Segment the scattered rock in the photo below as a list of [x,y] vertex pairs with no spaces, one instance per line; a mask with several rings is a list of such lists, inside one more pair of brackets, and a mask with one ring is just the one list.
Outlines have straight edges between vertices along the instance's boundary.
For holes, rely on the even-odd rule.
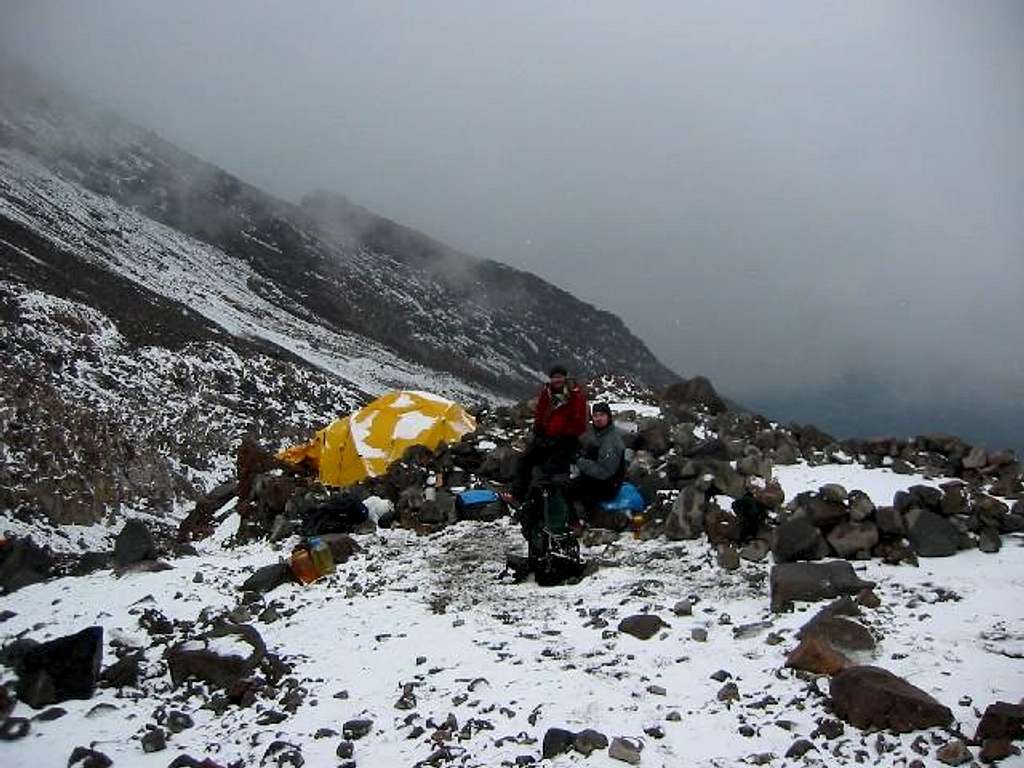
[[342,735],[345,740],[358,740],[364,737],[369,733],[373,726],[373,721],[369,719],[355,719],[344,722],[342,729]]
[[862,589],[856,596],[857,604],[871,609],[875,609],[881,606],[881,601],[872,589]]
[[343,760],[351,759],[354,753],[354,745],[352,741],[345,740],[345,741],[340,742],[336,750],[337,757]]
[[27,736],[30,730],[30,723],[28,719],[19,717],[9,717],[0,722],[0,741],[6,742],[17,741]]
[[815,748],[812,742],[806,739],[798,739],[790,746],[785,755],[788,758],[798,759],[803,757],[807,753]]
[[873,727],[903,732],[932,727],[946,726],[952,722],[952,712],[927,693],[884,669],[872,666],[851,666],[840,672],[831,679],[829,691],[833,709],[838,715],[851,724],[862,729]]
[[719,690],[716,696],[717,700],[721,702],[727,702],[738,701],[740,698],[739,688],[735,682],[728,682]]
[[573,748],[575,733],[561,728],[551,728],[545,733],[542,746],[542,754],[544,759],[549,759],[568,752]]
[[594,751],[608,748],[609,742],[607,736],[593,729],[585,729],[573,735],[572,746],[574,750],[585,756],[589,756]]
[[127,521],[115,539],[114,554],[114,565],[122,568],[143,561],[156,559],[157,555],[155,544],[151,533],[146,525],[140,520],[134,519]]
[[677,602],[673,607],[673,613],[678,616],[688,616],[692,615],[692,605],[689,599],[684,599]]
[[974,757],[962,740],[956,739],[947,743],[936,751],[936,757],[943,763],[949,765],[958,766],[971,761]]
[[265,594],[286,583],[293,582],[294,578],[289,565],[283,562],[279,562],[259,568],[243,582],[239,589],[243,591]]
[[786,666],[792,668],[811,672],[815,674],[834,675],[851,665],[850,660],[830,645],[828,640],[814,634],[803,639],[797,647],[787,657]]
[[633,636],[641,640],[648,640],[657,634],[662,628],[667,626],[659,616],[652,614],[637,614],[621,620],[618,626],[619,631]]
[[74,748],[68,760],[68,768],[108,768],[113,764],[111,759],[104,754],[95,750],[80,746]]
[[194,721],[192,717],[185,713],[178,711],[172,711],[168,713],[166,724],[169,731],[174,734],[180,733],[194,726]]
[[103,671],[100,679],[102,686],[118,689],[137,686],[141,672],[140,666],[143,656],[140,651],[127,654],[112,665]]
[[874,583],[860,579],[848,561],[832,561],[824,563],[784,563],[773,567],[770,576],[771,606],[773,611],[779,612],[789,609],[793,600],[816,601],[833,598],[845,595],[854,595],[866,588],[874,588]]
[[720,545],[717,554],[717,560],[719,567],[727,571],[736,571],[740,566],[740,558],[738,553],[732,545]]
[[146,754],[166,750],[166,737],[164,731],[159,728],[155,728],[146,732],[141,739],[141,747]]
[[640,764],[641,758],[642,744],[637,741],[620,737],[613,739],[608,752],[610,758],[634,765]]
[[691,630],[691,637],[694,641],[699,642],[706,642],[708,639],[708,632],[706,628],[696,627]]

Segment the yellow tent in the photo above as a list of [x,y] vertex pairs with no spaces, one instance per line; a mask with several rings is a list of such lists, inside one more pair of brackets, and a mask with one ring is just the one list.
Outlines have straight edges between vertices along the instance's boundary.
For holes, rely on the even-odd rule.
[[383,474],[391,463],[401,458],[405,451],[413,445],[422,445],[434,451],[441,442],[453,443],[476,428],[475,419],[456,403],[433,394],[415,391],[395,391],[380,397],[358,411],[335,421],[317,433],[309,443],[288,448],[277,455],[279,459],[296,466],[305,462],[318,469],[320,482],[328,486],[348,486],[369,477]]

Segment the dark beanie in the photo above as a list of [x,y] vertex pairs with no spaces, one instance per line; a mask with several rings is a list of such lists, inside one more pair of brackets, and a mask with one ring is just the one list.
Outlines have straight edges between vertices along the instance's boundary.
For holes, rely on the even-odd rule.
[[592,413],[604,413],[611,417],[612,413],[610,407],[607,403],[603,402],[597,402],[592,407]]
[[568,374],[567,368],[562,364],[553,364],[549,370],[549,377],[557,375],[567,376]]

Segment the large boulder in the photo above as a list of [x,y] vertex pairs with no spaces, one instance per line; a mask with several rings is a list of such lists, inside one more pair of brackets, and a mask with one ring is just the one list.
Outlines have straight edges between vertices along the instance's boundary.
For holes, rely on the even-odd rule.
[[256,629],[252,626],[225,624],[215,628],[199,639],[180,643],[169,649],[165,655],[172,683],[176,687],[189,678],[196,678],[217,687],[227,688],[255,670],[266,654],[266,646]]
[[114,552],[114,562],[117,567],[125,567],[141,561],[155,559],[157,555],[154,541],[148,527],[141,520],[132,519],[127,521],[115,539]]
[[988,462],[988,455],[984,448],[980,446],[973,446],[962,460],[962,465],[964,469],[980,469],[986,466]]
[[952,712],[929,694],[888,671],[874,666],[854,666],[841,671],[831,679],[829,693],[833,710],[845,721],[861,729],[875,728],[892,730],[901,733],[926,728],[948,726],[953,720]]
[[94,693],[99,679],[103,652],[103,627],[92,626],[73,634],[30,647],[19,658],[16,665],[18,698],[32,708],[37,709],[71,699],[90,699]]
[[742,497],[746,492],[746,481],[743,475],[735,469],[727,462],[717,462],[714,467],[714,486],[721,493],[736,499]]
[[875,583],[860,579],[848,561],[832,561],[823,563],[784,563],[773,566],[770,577],[771,609],[776,612],[788,610],[794,600],[813,602],[848,595],[855,595],[863,589],[873,587]]
[[1017,740],[1024,738],[1024,705],[1005,702],[997,702],[987,707],[977,727],[975,740],[1006,738]]
[[870,556],[870,551],[879,542],[879,532],[877,526],[870,522],[844,522],[834,527],[827,537],[828,542],[839,556],[849,559],[857,557],[866,558]]
[[713,502],[708,504],[705,516],[705,529],[709,541],[713,544],[720,544],[739,541],[741,533],[741,527],[740,522],[736,515],[730,511],[723,510],[717,503]]
[[848,510],[844,504],[836,501],[812,496],[807,502],[805,508],[809,514],[811,521],[815,526],[826,527],[844,520],[848,515]]
[[700,405],[705,407],[712,413],[718,413],[728,410],[726,403],[718,394],[710,382],[706,377],[698,375],[690,379],[681,381],[668,387],[662,395],[662,400],[673,405]]
[[848,501],[851,520],[855,522],[862,522],[867,520],[873,516],[876,509],[875,505],[868,495],[862,491],[858,490],[853,490],[849,495]]
[[802,560],[819,560],[828,555],[828,546],[820,530],[805,519],[801,518],[794,518],[776,527],[772,550],[776,563],[787,563]]
[[918,513],[909,528],[908,535],[912,548],[917,555],[923,557],[941,557],[954,555],[958,551],[960,539],[960,532],[944,517],[929,510],[923,510]]
[[491,451],[484,459],[479,469],[479,475],[485,478],[506,483],[511,482],[517,478],[522,454],[516,451],[510,446],[499,446]]
[[51,575],[54,564],[53,556],[49,549],[40,547],[33,542],[31,538],[4,539],[0,545],[0,593],[9,594],[25,586],[43,581]]
[[703,533],[706,499],[703,493],[692,486],[688,486],[677,496],[665,521],[664,530],[666,537],[671,540],[679,540],[696,539]]

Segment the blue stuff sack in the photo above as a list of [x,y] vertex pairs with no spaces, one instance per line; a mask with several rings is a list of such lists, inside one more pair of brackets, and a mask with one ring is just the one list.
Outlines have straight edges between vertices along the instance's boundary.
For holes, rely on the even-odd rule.
[[615,498],[600,503],[599,506],[602,510],[610,512],[619,511],[625,511],[638,512],[643,511],[646,507],[646,503],[642,495],[637,487],[631,483],[624,482]]
[[478,504],[485,504],[495,502],[499,500],[498,494],[491,490],[487,489],[475,489],[463,491],[457,494],[457,502],[464,506],[472,506]]
[[457,493],[456,498],[456,510],[459,520],[473,520],[491,522],[507,514],[508,510],[506,505],[495,491],[484,489],[473,489]]

